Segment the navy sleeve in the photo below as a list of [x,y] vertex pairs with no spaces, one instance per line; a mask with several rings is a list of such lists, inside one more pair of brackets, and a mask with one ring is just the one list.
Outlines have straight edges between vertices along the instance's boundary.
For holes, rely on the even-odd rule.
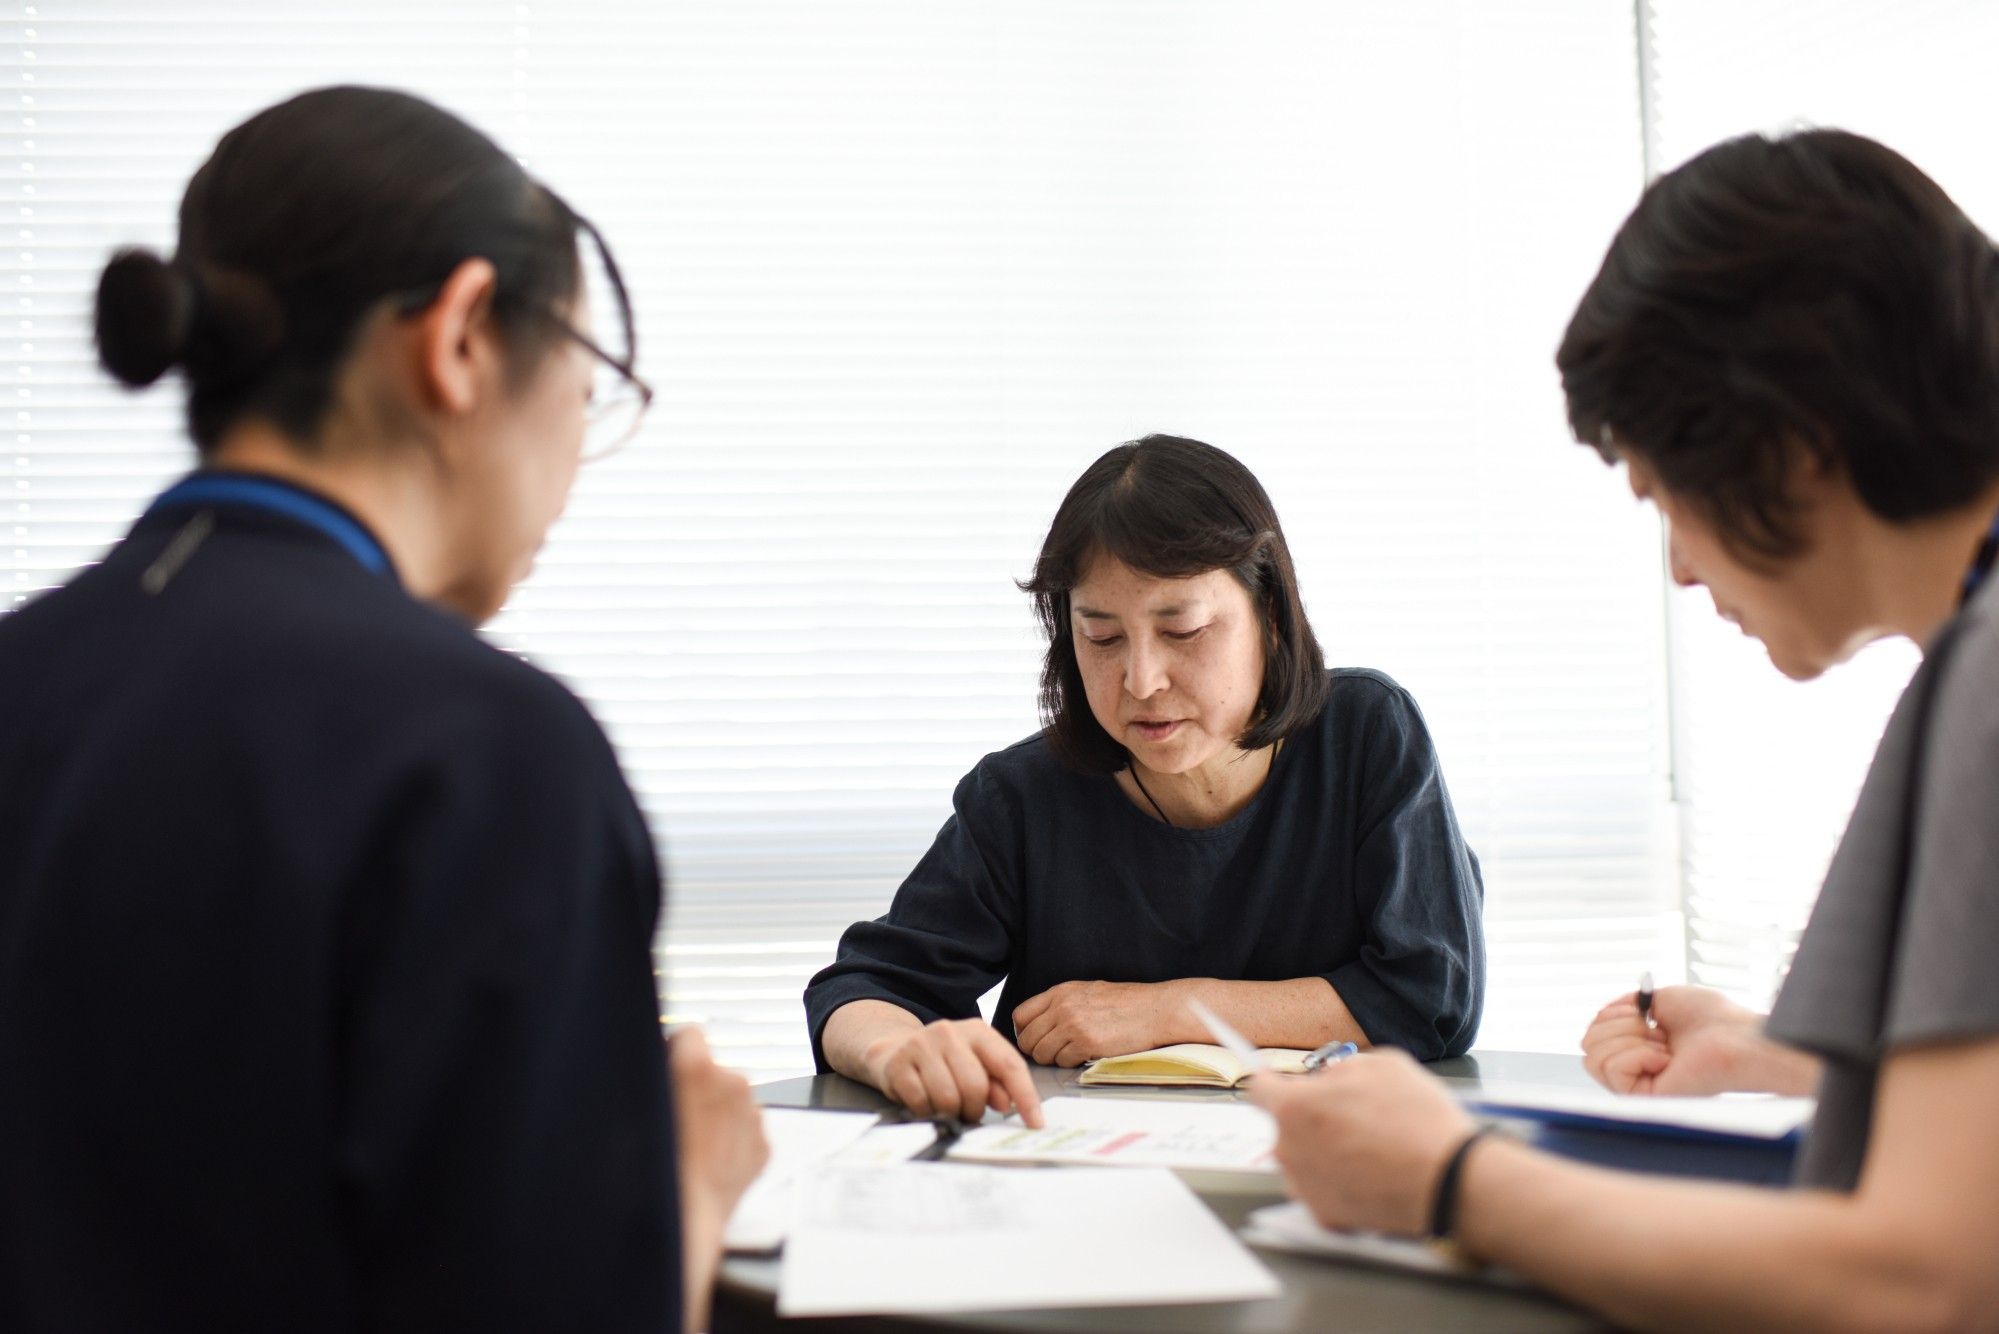
[[1353,885],[1366,939],[1358,958],[1325,975],[1374,1045],[1399,1047],[1426,1061],[1464,1054],[1472,1046],[1482,1009],[1485,967],[1480,869],[1459,829],[1431,738],[1412,698],[1398,687],[1388,687],[1365,727],[1365,771],[1357,829]]
[[361,1326],[382,1331],[604,1328],[676,1331],[682,1322],[682,1273],[670,1099],[649,951],[660,886],[648,835],[603,736],[573,699],[546,682],[502,710],[472,705],[441,711],[398,768],[397,814],[372,843],[371,880],[349,908],[333,1132]]
[[902,883],[884,917],[854,924],[841,936],[835,961],[811,979],[804,996],[811,1044],[819,1072],[829,1071],[821,1040],[826,1023],[837,1008],[859,999],[879,999],[905,1009],[924,1022],[978,1017],[978,1000],[1007,974],[1019,927],[1020,809],[982,764],[960,781],[954,794],[953,811],[924,857]]

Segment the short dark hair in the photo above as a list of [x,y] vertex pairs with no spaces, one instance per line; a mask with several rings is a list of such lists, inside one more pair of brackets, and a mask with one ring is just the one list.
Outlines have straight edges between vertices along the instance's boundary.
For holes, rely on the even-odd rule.
[[170,260],[144,250],[122,250],[106,266],[97,288],[96,335],[102,364],[128,387],[143,387],[178,365],[187,381],[189,430],[198,448],[211,450],[234,423],[250,415],[268,420],[303,447],[311,448],[332,399],[335,377],[363,320],[387,298],[419,310],[462,261],[481,256],[497,271],[492,314],[511,355],[532,355],[559,337],[550,315],[581,292],[578,232],[587,233],[600,251],[631,356],[632,319],[622,280],[595,229],[479,130],[425,100],[393,90],[345,86],[315,89],[263,110],[227,133],[191,179],[180,206],[178,250]]
[[1095,461],[1072,486],[1056,513],[1030,579],[1022,582],[1049,639],[1039,695],[1045,734],[1057,758],[1085,773],[1112,774],[1129,766],[1130,752],[1101,727],[1090,710],[1078,666],[1070,615],[1070,594],[1100,553],[1141,572],[1160,578],[1186,577],[1226,568],[1249,593],[1265,638],[1265,673],[1256,709],[1238,744],[1247,751],[1273,744],[1310,723],[1324,707],[1329,688],[1322,651],[1306,617],[1293,565],[1273,504],[1253,474],[1237,459],[1206,442],[1166,435],[1152,435],[1116,447]]
[[1776,138],[1748,135],[1715,146],[1653,183],[1619,231],[1566,331],[1556,357],[1573,432],[1612,462],[1624,451],[1644,457],[1667,489],[1710,519],[1729,548],[1766,564],[1802,549],[1790,479],[1801,460],[1843,472],[1870,511],[1897,523],[1960,508],[1999,477],[1999,261],[1987,236],[1918,167],[1876,141],[1838,130],[1809,130]]

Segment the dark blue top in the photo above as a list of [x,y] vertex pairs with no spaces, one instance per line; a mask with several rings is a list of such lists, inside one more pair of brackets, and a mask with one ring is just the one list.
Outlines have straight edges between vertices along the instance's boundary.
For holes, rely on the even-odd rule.
[[682,1317],[671,1109],[649,953],[661,885],[647,830],[601,731],[564,687],[409,595],[315,518],[207,491],[149,514],[103,562],[0,624],[0,1330],[676,1330]]
[[1138,809],[1109,776],[1084,776],[1060,765],[1039,735],[985,758],[957,785],[953,813],[884,916],[844,932],[835,962],[816,975],[804,995],[815,1057],[825,1071],[822,1030],[836,1008],[863,997],[893,1002],[926,1021],[977,1016],[979,998],[1005,978],[993,1023],[1011,1041],[1011,1012],[1028,997],[1071,980],[1154,982],[1190,977],[1269,981],[1321,975],[1334,987],[1370,1039],[1430,1061],[1470,1048],[1482,1008],[1484,968],[1479,867],[1458,828],[1432,742],[1412,697],[1381,672],[1334,670],[1328,702],[1317,720],[1288,739],[1251,804],[1223,825],[1204,829],[1171,828]]

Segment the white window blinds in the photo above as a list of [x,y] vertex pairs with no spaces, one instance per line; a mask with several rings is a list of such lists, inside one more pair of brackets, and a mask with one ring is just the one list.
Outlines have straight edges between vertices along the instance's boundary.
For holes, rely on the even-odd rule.
[[[1788,963],[1889,712],[1918,659],[1903,641],[1869,648],[1853,663],[1804,688],[1780,679],[1758,646],[1714,618],[1706,593],[1696,590],[1673,596],[1672,636],[1690,976],[1725,988],[1752,1005],[1767,1004]],[[1833,3],[1769,0],[1747,5],[1725,0],[1658,0],[1652,32],[1657,77],[1653,132],[1660,169],[1669,169],[1721,139],[1752,131],[1778,132],[1808,124],[1845,128],[1881,139],[1927,171],[1977,220],[1999,221],[1999,172],[1993,168],[1990,59],[1999,46],[1999,8],[1976,0],[1843,0]]]
[[1389,670],[1423,703],[1487,881],[1492,970],[1485,1044],[1571,1046],[1589,1012],[1643,968],[1678,965],[1657,539],[1616,478],[1566,438],[1550,356],[1565,319],[1642,181],[1632,11],[1588,0],[1394,5],[718,0],[300,5],[43,0],[7,24],[6,264],[17,301],[3,364],[16,430],[0,467],[11,522],[0,585],[14,604],[92,558],[186,459],[173,392],[123,397],[94,370],[85,317],[97,266],[117,243],[170,244],[178,190],[220,131],[286,92],[329,81],[389,82],[429,95],[484,125],[605,228],[628,272],[641,316],[641,363],[663,392],[641,442],[587,473],[540,566],[490,632],[573,682],[607,725],[668,853],[672,907],[660,949],[669,1011],[706,1022],[725,1057],[764,1075],[805,1066],[800,989],[848,921],[878,913],[945,816],[953,783],[981,755],[1031,731],[1039,641],[1014,579],[1026,573],[1056,501],[1081,467],[1110,445],[1154,429],[1203,437],[1245,458],[1277,498],[1330,659]]

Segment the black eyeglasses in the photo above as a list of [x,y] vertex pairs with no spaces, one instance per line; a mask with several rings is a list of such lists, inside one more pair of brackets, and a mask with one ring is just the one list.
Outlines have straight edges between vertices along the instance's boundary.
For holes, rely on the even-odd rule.
[[[581,461],[595,462],[618,452],[635,438],[656,394],[654,388],[633,370],[629,358],[616,357],[551,308],[537,313],[555,325],[558,331],[588,351],[596,361],[586,411],[586,426]],[[441,282],[392,294],[395,309],[403,316],[417,315],[435,301],[443,288]]]
[[549,311],[561,331],[589,352],[597,360],[587,405],[585,436],[581,457],[584,462],[598,461],[620,451],[635,438],[656,392],[626,361],[613,356],[595,341],[561,317]]

